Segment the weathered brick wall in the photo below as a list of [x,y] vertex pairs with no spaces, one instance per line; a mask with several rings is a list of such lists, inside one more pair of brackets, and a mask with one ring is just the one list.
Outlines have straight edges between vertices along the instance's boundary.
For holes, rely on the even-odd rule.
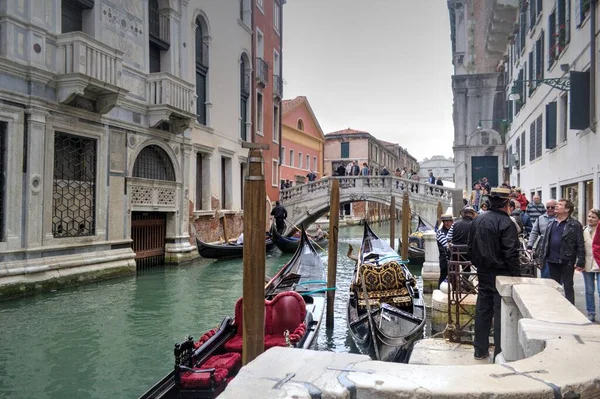
[[[223,229],[223,222],[221,219],[223,216],[226,220],[227,235],[229,239],[238,237],[243,230],[243,213],[239,212],[224,215],[218,211],[220,208],[220,203],[219,199],[213,196],[211,199],[211,208],[217,210],[212,215],[204,215],[197,218],[193,216],[193,211],[194,205],[190,200],[190,209],[191,221],[199,239],[206,242],[212,242],[226,238]],[[190,225],[190,237],[193,245],[195,245],[195,240],[194,229]]]

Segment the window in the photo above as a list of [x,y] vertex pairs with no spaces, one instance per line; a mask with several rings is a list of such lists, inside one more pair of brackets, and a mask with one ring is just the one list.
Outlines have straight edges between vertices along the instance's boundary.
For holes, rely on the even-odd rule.
[[563,51],[565,47],[570,41],[570,14],[571,0],[557,0],[556,4],[556,8],[554,12],[550,14],[548,23],[549,35],[549,65],[550,67]]
[[349,142],[341,142],[341,158],[347,159],[348,157],[349,159]]
[[535,132],[536,130],[536,126],[535,122],[532,122],[530,126],[530,132],[529,136],[530,140],[529,139],[530,145],[530,152],[529,157],[530,161],[534,161],[535,159],[535,150],[536,136]]
[[277,188],[279,179],[278,174],[278,160],[274,159],[273,161],[272,159],[272,186]]
[[302,155],[304,155],[300,152],[299,151],[298,158],[298,166],[301,170],[303,167],[303,159]]
[[523,73],[523,69],[521,69],[518,74],[518,76],[516,86],[517,91],[521,96],[521,100],[515,101],[515,115],[519,113],[523,105],[524,94],[523,92],[524,84],[523,82],[524,78]]
[[264,37],[263,33],[259,30],[257,30],[257,50],[256,48],[257,53],[257,57],[264,59]]
[[521,148],[519,149],[520,153],[520,166],[523,166],[526,162],[526,132],[522,132],[521,135]]
[[77,0],[61,0],[61,17],[62,33],[65,33],[83,30],[83,15],[84,11],[93,9],[93,2]]
[[579,194],[580,196],[579,189],[579,183],[562,186],[562,194],[561,198],[570,200],[574,204],[574,208],[573,212],[571,216],[573,219],[578,220],[579,218],[578,206]]
[[294,150],[290,150],[289,165],[291,167],[295,166],[294,165]]
[[276,105],[274,105],[273,114],[274,115],[273,120],[273,137],[272,141],[275,143],[279,142],[280,131],[279,126],[280,128],[280,118],[279,107],[276,103]]
[[53,203],[52,216],[52,228],[54,237],[69,237],[90,236],[95,234],[95,225],[96,163],[97,157],[96,140],[63,133],[56,132],[54,139]]
[[149,0],[148,18],[149,34],[149,72],[154,73],[161,72],[161,55],[169,49],[170,33],[169,20],[168,16],[161,14],[159,10],[158,0]]
[[256,104],[257,116],[256,127],[257,133],[262,135],[263,129],[264,118],[263,117],[263,97],[262,93],[257,93],[257,106]]
[[274,20],[273,21],[274,30],[278,33],[280,32],[280,13],[281,7],[276,0],[275,2],[274,0],[274,5],[273,16]]
[[196,158],[196,198],[195,209],[198,210],[204,209],[202,207],[202,198],[203,190],[202,179],[203,175],[202,171],[203,155],[202,153],[197,153]]
[[232,161],[231,158],[222,156],[221,159],[221,209],[232,209],[231,198],[231,181],[232,183],[231,166]]
[[256,0],[257,5],[260,10],[264,13],[264,0]]
[[[515,145],[515,152],[512,151],[512,149],[511,147],[510,155],[514,160],[513,154],[517,153],[516,154],[517,158],[519,155],[519,151],[521,147],[521,142],[520,137],[517,137]],[[520,166],[515,163],[514,167],[515,166]]]
[[560,143],[563,143],[567,141],[567,133],[568,129],[567,125],[568,105],[568,95],[565,93],[559,97],[559,108],[558,112],[559,116],[558,129]]
[[205,39],[205,35],[207,34],[205,21],[199,16],[196,21],[195,43],[196,77],[196,89],[197,101],[196,106],[197,118],[198,124],[207,125],[207,108],[206,104],[207,100],[207,88],[208,64],[208,45]]
[[575,0],[577,3],[577,9],[576,14],[578,19],[577,23],[577,27],[580,27],[584,21],[590,9],[591,5],[591,1],[589,0]]
[[317,163],[317,157],[313,157],[313,169],[315,172],[316,173],[319,169]]
[[133,177],[156,180],[171,181],[176,181],[175,175],[172,163],[167,153],[161,148],[155,145],[151,145],[142,149],[136,159],[134,164]]
[[535,26],[538,18],[542,11],[542,8],[543,0],[530,0],[529,3],[529,20],[530,30],[532,30]]
[[285,151],[285,147],[282,146],[281,148],[281,152],[280,159],[281,165],[285,165],[285,157],[286,153]]
[[306,169],[309,170],[310,170],[310,155],[306,155]]
[[240,205],[240,209],[244,210],[244,193],[245,185],[246,167],[246,163],[241,163],[240,166],[240,201],[241,199]]
[[551,187],[550,190],[550,199],[557,199],[557,188],[555,187]]
[[297,129],[303,131],[304,129],[304,123],[302,119],[299,119],[297,123]]
[[542,115],[539,115],[536,121],[536,158],[538,158],[542,156]]
[[525,48],[526,39],[527,31],[527,17],[526,10],[527,9],[523,8],[520,13],[519,18],[519,25],[520,29],[519,34],[520,47],[520,51],[523,51]]
[[546,107],[546,148],[551,149],[555,148],[557,144],[557,102],[555,101],[547,104]]
[[248,100],[250,92],[250,83],[248,78],[247,67],[248,67],[245,56],[242,55],[240,65],[240,137],[243,141],[247,141],[248,109]]

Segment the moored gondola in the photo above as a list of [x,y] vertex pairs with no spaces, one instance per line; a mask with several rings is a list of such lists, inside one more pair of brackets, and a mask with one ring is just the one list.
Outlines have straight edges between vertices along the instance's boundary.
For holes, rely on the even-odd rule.
[[[295,237],[288,237],[281,235],[278,231],[274,224],[271,229],[271,234],[273,241],[278,248],[284,253],[294,253],[297,249],[300,243],[300,239]],[[312,244],[318,249],[323,249],[328,245],[328,240],[324,238],[320,240],[316,240],[309,238]]]
[[[236,244],[234,240],[227,243],[206,243],[196,238],[198,252],[201,257],[215,259],[222,259],[239,258],[243,256],[243,244]],[[271,237],[270,236],[265,239],[265,246],[267,252],[273,249],[275,245]]]
[[357,259],[351,286],[347,312],[347,321],[350,333],[356,345],[362,353],[367,354],[376,360],[395,362],[408,362],[415,341],[422,337],[425,323],[425,309],[423,299],[417,287],[416,281],[402,260],[386,241],[379,239],[365,222],[363,239]]
[[[323,262],[308,239],[303,229],[300,244],[293,258],[265,285],[265,350],[275,346],[287,346],[306,349],[314,348],[318,331],[325,308],[326,282]],[[213,398],[219,395],[241,368],[242,350],[242,337],[243,299],[239,298],[235,306],[235,318],[226,317],[218,328],[207,332],[196,343],[191,336],[180,344],[175,345],[175,369],[139,398],[145,399],[154,398]]]

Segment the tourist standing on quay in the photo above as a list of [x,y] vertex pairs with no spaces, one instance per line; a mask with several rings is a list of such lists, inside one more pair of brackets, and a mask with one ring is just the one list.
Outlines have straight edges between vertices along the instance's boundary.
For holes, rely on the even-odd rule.
[[438,290],[442,282],[447,278],[448,270],[448,258],[447,249],[448,245],[447,236],[450,229],[453,224],[453,219],[452,215],[444,214],[440,218],[442,225],[436,232],[436,239],[438,247],[439,253],[440,275],[438,283]]
[[473,265],[477,268],[478,284],[478,295],[476,305],[474,347],[474,357],[479,360],[489,358],[489,337],[492,320],[494,320],[494,357],[501,352],[500,338],[501,320],[501,297],[496,289],[495,282],[497,276],[520,276],[519,255],[519,245],[516,227],[509,216],[510,189],[497,187],[491,190],[490,197],[490,209],[473,220],[470,230],[468,249],[468,253]]
[[536,221],[541,215],[545,214],[546,210],[544,204],[541,203],[541,199],[539,195],[535,194],[533,197],[533,202],[529,203],[527,206],[526,212],[529,216],[533,225]]
[[479,211],[480,202],[482,194],[481,187],[480,183],[476,183],[474,187],[474,189],[471,193],[469,202],[472,207],[477,211]]
[[570,200],[562,199],[557,202],[555,209],[556,219],[549,223],[544,238],[542,250],[543,257],[542,258],[543,262],[547,262],[549,267],[550,277],[564,287],[565,297],[574,305],[574,287],[573,279],[575,268],[582,269],[585,265],[585,249],[583,239],[583,229],[580,222],[570,217],[575,207]]
[[[544,236],[546,232],[546,229],[550,221],[554,220],[555,216],[555,208],[558,201],[551,199],[546,202],[546,213],[538,217],[538,218],[534,224],[531,232],[529,236],[527,248],[531,252],[535,251],[535,257],[542,261],[542,256],[541,252]],[[547,263],[542,263],[541,278],[550,278],[549,269]]]
[[287,210],[281,205],[279,201],[276,201],[276,205],[272,210],[270,214],[270,215],[274,217],[276,224],[277,231],[280,233],[283,233],[285,229],[285,220],[287,217]]
[[595,321],[596,310],[595,305],[595,289],[597,288],[600,295],[600,268],[598,262],[595,261],[592,248],[592,243],[597,235],[597,227],[600,220],[600,209],[591,209],[587,216],[587,225],[583,231],[585,251],[586,252],[585,267],[583,273],[585,288],[586,307],[588,319],[593,322]]

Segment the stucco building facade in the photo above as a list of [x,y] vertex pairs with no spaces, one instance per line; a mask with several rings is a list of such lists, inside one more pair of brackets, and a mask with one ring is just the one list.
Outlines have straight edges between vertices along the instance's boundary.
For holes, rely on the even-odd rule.
[[152,262],[180,262],[196,255],[190,236],[191,225],[208,236],[210,223],[217,223],[215,209],[241,215],[243,173],[247,151],[241,149],[240,99],[246,86],[243,78],[252,72],[252,39],[250,3],[198,0],[164,0],[107,2],[102,0],[50,1],[21,0],[0,3],[0,165],[2,173],[0,200],[0,285],[15,289],[5,295],[16,295],[61,284],[132,273],[143,258]]
[[306,97],[301,96],[291,100],[284,100],[282,104],[282,130],[280,182],[288,180],[296,184],[308,181],[307,175],[312,171],[317,175],[317,179],[323,177],[323,158],[325,137],[317,119]]

